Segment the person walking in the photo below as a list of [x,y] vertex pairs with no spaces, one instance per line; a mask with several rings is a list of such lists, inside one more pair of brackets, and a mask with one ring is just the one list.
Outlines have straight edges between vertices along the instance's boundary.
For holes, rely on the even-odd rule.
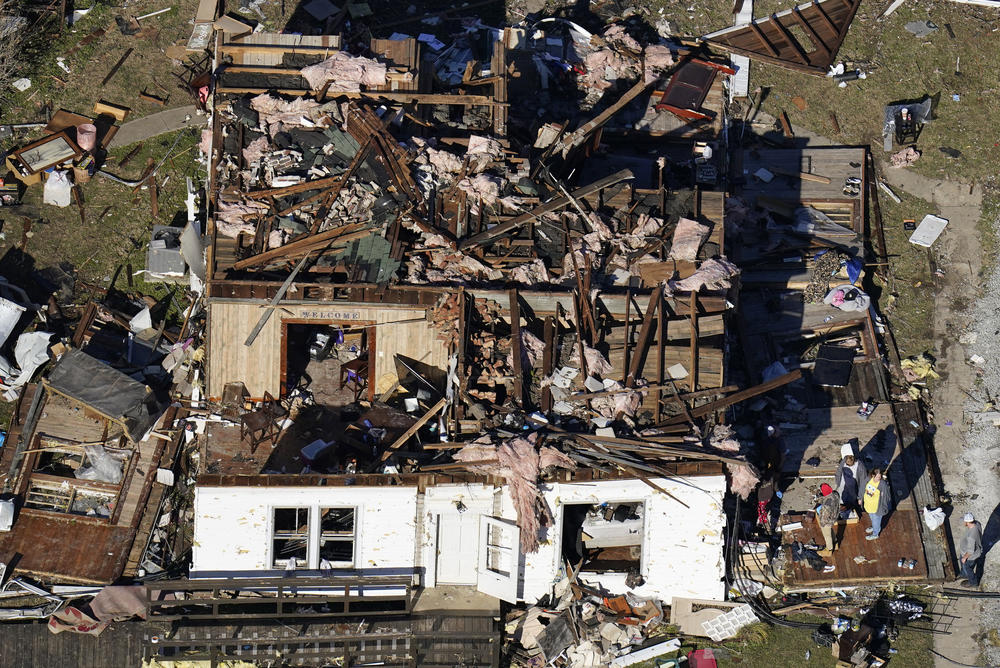
[[846,519],[851,510],[857,510],[860,515],[861,510],[860,505],[861,487],[868,478],[865,465],[855,456],[851,442],[843,444],[841,451],[842,457],[836,473],[834,487],[841,497],[841,502],[847,508],[842,514],[842,518]]
[[889,512],[889,493],[888,484],[884,477],[881,469],[877,467],[871,470],[869,479],[865,486],[863,502],[864,511],[869,514],[872,526],[866,530],[866,540],[877,540],[882,528],[883,517]]
[[972,513],[967,513],[962,517],[965,525],[965,531],[962,537],[959,548],[960,553],[961,573],[964,578],[959,584],[973,588],[979,587],[978,569],[979,563],[982,557],[982,530],[981,526]]
[[821,487],[823,498],[816,511],[816,518],[825,542],[824,550],[818,551],[820,555],[828,556],[836,549],[835,534],[835,526],[840,517],[841,506],[839,493],[831,488],[828,484],[824,483]]

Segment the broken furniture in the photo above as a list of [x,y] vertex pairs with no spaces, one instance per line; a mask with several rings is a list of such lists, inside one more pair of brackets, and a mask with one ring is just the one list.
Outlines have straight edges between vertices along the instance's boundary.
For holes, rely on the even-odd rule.
[[655,107],[657,111],[668,111],[683,119],[691,121],[700,120],[709,120],[713,118],[701,108],[719,72],[733,76],[737,72],[726,66],[701,59],[693,58],[685,62],[671,78],[660,100]]
[[[900,145],[916,141],[922,131],[923,125],[932,120],[933,100],[930,96],[925,96],[922,100],[914,102],[901,101],[890,104],[884,108],[883,129],[883,150],[888,151],[893,150],[893,140]],[[903,110],[907,111],[904,120]]]
[[265,392],[260,407],[241,416],[241,438],[250,443],[250,451],[252,455],[260,445],[267,441],[273,448],[276,444],[282,430],[281,422],[288,415],[288,411],[269,393]]
[[354,393],[354,398],[356,402],[366,390],[368,386],[369,366],[367,355],[363,354],[362,356],[343,363],[340,369],[340,389],[346,388]]
[[83,152],[66,131],[60,131],[29,144],[12,152],[7,159],[7,167],[14,172],[27,186],[38,182],[40,173],[49,168],[79,158]]

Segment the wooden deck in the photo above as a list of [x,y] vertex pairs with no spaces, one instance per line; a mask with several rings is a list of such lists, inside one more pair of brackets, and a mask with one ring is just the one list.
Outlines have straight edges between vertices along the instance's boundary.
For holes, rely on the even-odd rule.
[[[833,475],[840,460],[841,446],[852,439],[857,439],[862,457],[868,467],[885,466],[895,451],[897,436],[890,406],[880,405],[867,420],[858,419],[855,406],[805,409],[800,413],[778,412],[777,416],[783,425],[782,430],[782,442],[787,451],[783,465],[783,472],[800,476],[821,475]],[[814,467],[805,462],[814,457],[818,458],[820,463]],[[791,428],[791,424],[800,425],[805,428]]]
[[[790,548],[786,547],[788,560],[783,580],[786,585],[805,587],[860,584],[877,582],[884,585],[889,581],[910,581],[927,579],[928,575],[921,539],[920,518],[914,509],[905,506],[896,509],[885,518],[879,540],[866,541],[865,529],[871,526],[867,514],[856,524],[841,524],[836,531],[842,536],[839,549],[824,559],[835,566],[835,570],[829,573],[814,570],[801,562],[791,562]],[[825,544],[821,531],[814,519],[802,519],[803,528],[784,533],[783,543],[787,545],[796,539],[806,543],[813,539],[817,545]],[[917,563],[913,570],[897,567],[899,558],[916,559]],[[867,559],[863,564],[856,563],[854,558],[860,555]],[[780,524],[791,521],[787,516],[782,516]]]
[[[863,183],[858,197],[850,198],[842,194],[846,177],[864,178],[865,149],[852,147],[818,148],[795,149],[764,149],[736,153],[738,174],[747,181],[741,186],[742,195],[749,200],[755,200],[757,196],[766,196],[770,198],[797,202],[803,200],[829,200],[844,201],[855,200],[863,203],[865,188]],[[805,172],[831,179],[829,184],[776,174],[770,184],[760,181],[752,175],[760,168],[771,170],[775,168],[783,171],[796,173]]]
[[131,668],[141,665],[144,636],[154,634],[162,634],[169,630],[169,625],[140,622],[129,622],[112,624],[98,637],[67,632],[56,635],[51,633],[44,622],[16,623],[3,624],[3,632],[0,636],[0,668],[21,668],[32,666],[51,668]]

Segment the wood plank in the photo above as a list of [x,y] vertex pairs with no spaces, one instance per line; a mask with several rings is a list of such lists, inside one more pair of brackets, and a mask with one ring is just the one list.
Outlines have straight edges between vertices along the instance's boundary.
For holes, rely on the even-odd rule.
[[633,178],[633,173],[628,169],[618,171],[614,174],[572,191],[568,196],[560,196],[540,205],[533,210],[515,218],[499,224],[483,232],[463,240],[459,245],[460,250],[466,250],[479,246],[508,233],[536,219],[542,215],[569,206],[573,198],[580,199],[625,180]]
[[388,447],[381,455],[377,461],[370,470],[374,470],[380,465],[389,459],[393,454],[397,450],[425,424],[439,412],[447,404],[447,398],[442,398],[429,410]]
[[634,386],[640,367],[644,364],[650,341],[650,336],[652,332],[653,318],[660,307],[662,292],[658,290],[654,290],[650,297],[638,336],[626,379],[626,387]]
[[511,326],[511,337],[514,380],[514,399],[520,406],[524,407],[524,381],[522,363],[522,344],[520,332],[520,310],[517,289],[513,287],[509,292],[509,303]]
[[[797,369],[788,373],[756,386],[733,394],[722,399],[691,409],[692,417],[700,417],[723,409],[727,407],[773,390],[783,386],[800,378],[802,374],[801,370]],[[660,424],[667,425],[677,424],[686,420],[685,416],[677,416]]]

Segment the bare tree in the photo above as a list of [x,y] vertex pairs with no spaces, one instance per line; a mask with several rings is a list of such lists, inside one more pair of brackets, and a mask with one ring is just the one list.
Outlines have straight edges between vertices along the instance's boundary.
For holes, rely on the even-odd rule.
[[29,22],[27,18],[19,13],[19,3],[14,0],[0,0],[0,99],[6,99],[11,94],[11,83],[16,79],[24,76],[27,70],[27,46],[29,31]]

